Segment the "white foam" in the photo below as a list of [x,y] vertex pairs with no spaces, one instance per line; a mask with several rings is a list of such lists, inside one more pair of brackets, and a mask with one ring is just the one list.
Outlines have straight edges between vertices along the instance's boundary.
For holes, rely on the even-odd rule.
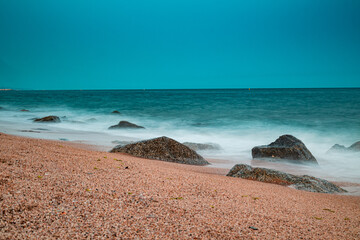
[[[220,164],[216,164],[212,166],[230,168],[237,163],[244,163],[251,164],[251,150],[254,146],[269,144],[281,135],[286,134],[291,134],[303,141],[317,159],[321,167],[316,169],[302,169],[299,173],[310,174],[317,176],[325,176],[341,181],[360,182],[360,153],[335,154],[331,155],[325,153],[329,148],[336,143],[348,146],[358,140],[352,133],[329,131],[325,133],[305,128],[270,124],[265,122],[244,122],[240,124],[227,124],[216,126],[193,126],[180,119],[166,121],[146,116],[132,116],[112,114],[96,113],[59,107],[55,109],[33,109],[29,112],[11,111],[0,111],[0,131],[11,134],[56,140],[62,138],[74,141],[105,146],[109,149],[115,145],[112,141],[116,140],[127,141],[141,140],[163,136],[168,136],[180,142],[215,143],[221,146],[222,150],[208,152],[204,151],[200,153],[207,158],[222,159],[227,161]],[[121,120],[126,120],[145,127],[147,129],[136,129],[108,130],[109,126],[116,124]],[[47,115],[67,116],[59,123],[33,123],[31,118],[48,116]],[[21,130],[33,130],[37,128],[45,128],[49,131],[29,132],[21,132]],[[295,166],[289,166],[293,168],[300,168]],[[97,120],[90,121],[93,117]]]

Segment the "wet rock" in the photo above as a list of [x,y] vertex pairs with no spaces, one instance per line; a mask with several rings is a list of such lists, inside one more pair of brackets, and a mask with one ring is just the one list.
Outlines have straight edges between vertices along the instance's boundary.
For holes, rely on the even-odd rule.
[[349,150],[343,145],[336,144],[332,146],[327,152],[328,153],[339,152],[343,152]]
[[142,141],[130,144],[124,146],[116,147],[109,152],[120,152],[130,154],[137,157],[160,160],[170,162],[195,165],[205,165],[209,164],[204,158],[188,147],[170,138],[164,136],[158,138]]
[[26,109],[22,109],[20,111],[24,112],[28,112],[30,111]]
[[349,147],[348,149],[352,151],[360,151],[360,141],[359,141],[357,142],[356,142]]
[[144,127],[136,125],[136,124],[131,123],[127,121],[121,121],[116,125],[111,126],[107,129],[118,129],[131,128],[135,128],[139,129],[140,128],[144,128]]
[[220,145],[213,143],[199,143],[187,142],[183,142],[184,145],[189,147],[191,149],[196,151],[211,150],[219,150],[221,149]]
[[28,132],[37,133],[41,133],[39,131],[29,130],[18,130],[21,132]]
[[61,122],[59,117],[55,116],[46,116],[48,117],[38,118],[34,119],[34,122]]
[[118,111],[116,110],[111,113],[113,114],[122,114]]
[[327,152],[328,153],[336,153],[353,152],[360,152],[360,141],[359,141],[357,142],[356,142],[349,147],[348,148],[342,145],[336,144],[331,147]]
[[95,118],[91,118],[86,120],[88,122],[94,122],[98,120]]
[[227,176],[236,177],[245,179],[258,181],[292,187],[296,189],[301,190],[312,192],[327,193],[340,193],[347,191],[323,179],[313,177],[308,175],[298,176],[275,170],[263,168],[252,168],[251,166],[244,164],[237,164],[230,170]]
[[252,156],[255,160],[255,158],[264,158],[268,160],[276,160],[274,161],[282,160],[286,160],[290,161],[294,163],[305,163],[318,164],[315,158],[307,148],[304,143],[295,137],[291,135],[282,135],[274,142],[268,145],[254,147],[252,150]]

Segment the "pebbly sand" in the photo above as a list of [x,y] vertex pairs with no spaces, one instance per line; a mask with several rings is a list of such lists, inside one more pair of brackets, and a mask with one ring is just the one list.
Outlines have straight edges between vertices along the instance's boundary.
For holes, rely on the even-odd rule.
[[197,167],[137,158],[122,154],[88,150],[75,144],[56,141],[33,139],[0,134],[0,239],[99,239],[103,238],[118,239],[360,239],[360,197],[305,192],[281,186],[223,176],[223,170],[205,167]]

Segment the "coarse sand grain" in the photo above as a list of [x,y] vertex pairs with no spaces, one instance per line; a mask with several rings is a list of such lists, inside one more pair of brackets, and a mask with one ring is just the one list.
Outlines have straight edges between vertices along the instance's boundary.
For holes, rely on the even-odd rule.
[[286,187],[224,176],[222,171],[206,167],[184,165],[138,158],[123,154],[86,150],[70,143],[11,136],[0,133],[0,239],[196,239],[360,239],[360,197],[306,192]]

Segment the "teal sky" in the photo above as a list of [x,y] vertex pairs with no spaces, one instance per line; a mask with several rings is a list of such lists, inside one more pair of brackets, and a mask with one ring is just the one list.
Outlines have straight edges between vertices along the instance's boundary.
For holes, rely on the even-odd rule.
[[151,0],[134,0],[130,1],[112,0],[102,1],[80,0],[71,0],[52,1],[46,0],[0,0],[0,88],[31,89],[108,89],[235,88],[360,87],[360,0],[256,0],[252,1],[228,0]]

